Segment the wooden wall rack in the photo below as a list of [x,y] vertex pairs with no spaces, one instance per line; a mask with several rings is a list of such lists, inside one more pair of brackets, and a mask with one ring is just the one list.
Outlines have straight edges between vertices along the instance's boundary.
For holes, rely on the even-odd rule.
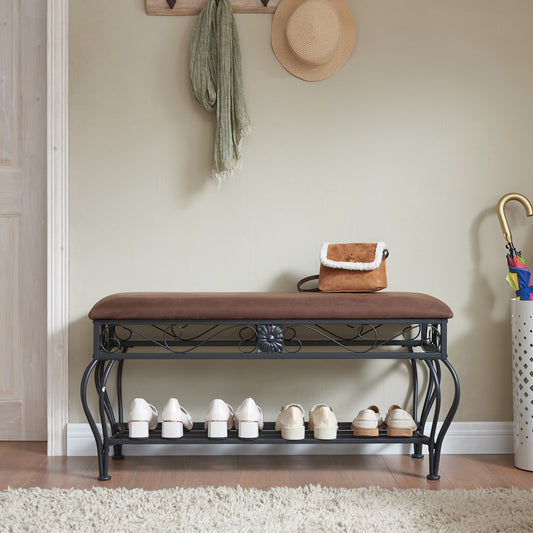
[[[178,16],[199,14],[204,5],[207,0],[145,0],[146,14],[151,15]],[[280,0],[230,0],[234,13],[274,13]]]

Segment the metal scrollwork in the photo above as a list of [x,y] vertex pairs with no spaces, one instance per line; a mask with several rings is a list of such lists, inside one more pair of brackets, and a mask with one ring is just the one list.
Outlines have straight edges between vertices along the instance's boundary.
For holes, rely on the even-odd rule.
[[[325,327],[321,325],[316,325],[316,327],[325,332],[331,337],[341,341],[368,340],[368,333],[373,331],[375,339],[377,336],[377,331],[379,324],[377,327],[364,324],[359,325],[345,324],[340,327],[348,328],[348,334],[341,335],[339,331],[334,331]],[[368,329],[365,332],[365,328],[370,328]]]
[[430,324],[426,326],[422,340],[421,346],[424,351],[428,352],[432,352],[439,351],[441,346],[441,337],[439,329],[433,324]]
[[239,350],[243,353],[247,354],[255,352],[257,339],[257,332],[255,328],[251,326],[244,326],[239,331],[239,336],[240,340],[238,346]]
[[[132,336],[132,332],[130,329],[120,326],[111,325],[102,328],[101,335],[101,347],[104,352],[109,353],[115,353],[121,351],[123,342],[128,341]],[[124,333],[119,332],[118,328]]]
[[[347,337],[341,335],[318,324],[314,326],[308,325],[302,325],[301,327],[318,334],[321,340],[326,340],[331,346],[335,346],[351,353],[366,353],[376,349],[378,347],[387,344],[391,339],[380,340],[378,332],[379,325],[366,324],[362,324],[357,327],[354,334]],[[354,326],[347,324],[348,328],[354,328]],[[357,348],[360,344],[361,348]]]
[[441,349],[441,333],[439,327],[433,324],[417,324],[404,328],[402,332],[404,339],[412,341],[417,341],[417,345],[425,352],[439,352]]
[[168,345],[169,340],[181,339],[183,335],[183,328],[175,324],[171,324],[163,330],[163,343],[166,349],[171,349],[169,343]]
[[373,347],[377,346],[379,338],[377,327],[373,325],[367,324],[365,325],[360,325],[357,329],[357,338],[370,344],[371,342]]
[[442,349],[442,332],[439,325],[428,322],[406,325],[391,330],[380,323],[348,324],[305,324],[239,323],[217,324],[182,324],[174,323],[130,324],[126,323],[102,325],[100,329],[100,345],[102,353],[112,354],[135,348],[147,347],[157,348],[176,355],[198,353],[217,346],[231,349],[244,355],[257,354],[285,354],[290,355],[311,349],[316,352],[321,347],[333,348],[339,352],[347,354],[362,354],[374,352],[382,348],[388,352],[393,348],[411,351],[417,349],[426,353],[439,353]]
[[169,340],[175,340],[187,342],[191,341],[195,341],[202,338],[208,333],[214,330],[219,326],[216,325],[210,326],[203,330],[191,336],[185,336],[185,330],[190,326],[186,325],[181,326],[176,324],[171,324],[165,328],[160,327],[155,324],[151,324],[152,328],[156,329],[160,331],[164,334],[165,338],[169,337]]
[[284,340],[285,348],[288,353],[296,353],[300,351],[303,345],[302,341],[296,337],[296,333],[295,329],[289,326],[290,327],[286,327],[284,334]]

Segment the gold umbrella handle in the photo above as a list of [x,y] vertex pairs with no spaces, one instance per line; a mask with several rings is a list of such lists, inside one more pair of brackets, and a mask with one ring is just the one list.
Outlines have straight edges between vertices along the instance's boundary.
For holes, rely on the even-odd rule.
[[514,200],[519,202],[523,205],[528,217],[533,215],[533,206],[529,200],[523,195],[516,193],[509,193],[500,198],[497,207],[499,220],[503,233],[505,239],[508,244],[512,242],[512,236],[504,209],[508,202]]

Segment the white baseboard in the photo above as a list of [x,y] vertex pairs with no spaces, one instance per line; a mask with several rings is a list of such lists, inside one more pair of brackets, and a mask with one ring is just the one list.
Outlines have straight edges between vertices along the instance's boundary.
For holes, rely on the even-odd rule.
[[[204,445],[203,444],[178,444],[147,445],[137,444],[124,446],[125,455],[244,455],[291,455],[296,454],[323,455],[409,454],[412,447],[408,444],[340,444],[336,445],[308,443],[278,444],[214,444]],[[443,442],[442,454],[513,454],[513,422],[453,422],[450,427]],[[67,456],[96,456],[95,442],[88,423],[69,423],[67,427]]]

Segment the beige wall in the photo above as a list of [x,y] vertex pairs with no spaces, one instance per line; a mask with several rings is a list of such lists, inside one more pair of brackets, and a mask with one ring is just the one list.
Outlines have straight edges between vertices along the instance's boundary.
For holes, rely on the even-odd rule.
[[[355,50],[347,65],[330,79],[308,84],[288,74],[275,59],[270,46],[271,15],[238,15],[246,98],[254,130],[244,145],[244,166],[235,179],[218,190],[209,176],[212,154],[213,118],[191,98],[188,75],[188,45],[194,17],[148,17],[142,0],[72,0],[70,8],[70,422],[84,421],[78,395],[79,379],[91,355],[91,325],[86,313],[98,299],[113,292],[145,290],[238,291],[293,290],[296,279],[318,271],[318,250],[323,241],[338,242],[386,240],[391,253],[388,265],[389,289],[426,292],[447,301],[456,314],[449,327],[449,352],[462,381],[462,401],[456,420],[470,421],[511,420],[510,309],[511,290],[506,283],[505,249],[494,206],[501,195],[514,190],[533,198],[533,67],[531,63],[533,4],[526,0],[455,0],[446,2],[414,0],[350,0],[359,30]],[[283,402],[298,401],[308,408],[321,400],[330,403],[345,421],[373,402],[384,410],[392,403],[406,403],[406,365],[386,362],[216,362],[134,363],[127,370],[127,399],[140,395],[159,406],[170,396],[176,396],[201,421],[210,398],[221,397],[234,404],[251,394],[264,408],[267,419],[273,419]],[[526,220],[520,205],[509,207],[509,218],[516,243],[533,259],[533,221]]]

